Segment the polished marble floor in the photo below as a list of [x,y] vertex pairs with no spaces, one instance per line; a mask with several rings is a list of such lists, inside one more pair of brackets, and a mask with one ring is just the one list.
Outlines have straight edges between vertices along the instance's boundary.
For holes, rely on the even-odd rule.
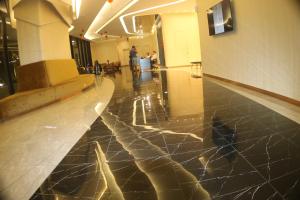
[[206,79],[193,78],[191,74],[181,71],[163,71],[136,73],[131,73],[128,68],[123,68],[122,73],[114,74],[110,77],[115,83],[115,92],[107,108],[45,181],[33,196],[31,200],[96,200],[103,199],[120,200],[124,199],[133,200],[205,200],[209,199],[224,200],[232,200],[236,199],[245,200],[279,200],[283,199],[296,200],[300,199],[300,125],[271,110],[266,107]]

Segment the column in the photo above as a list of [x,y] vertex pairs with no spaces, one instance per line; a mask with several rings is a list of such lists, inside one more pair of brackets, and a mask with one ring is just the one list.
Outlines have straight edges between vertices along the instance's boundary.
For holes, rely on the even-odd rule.
[[18,42],[20,58],[21,65],[25,65],[30,63],[37,62],[42,60],[59,59],[71,59],[71,53],[69,39],[69,34],[68,30],[69,26],[62,16],[57,10],[50,2],[43,0],[22,0],[13,8],[16,21]]

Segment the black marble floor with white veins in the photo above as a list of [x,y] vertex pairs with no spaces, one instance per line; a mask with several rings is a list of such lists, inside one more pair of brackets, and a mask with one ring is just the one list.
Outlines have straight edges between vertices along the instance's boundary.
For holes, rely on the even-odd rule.
[[189,73],[177,70],[136,73],[131,73],[128,68],[123,68],[122,73],[112,74],[111,79],[115,81],[116,89],[114,95],[109,105],[103,113],[92,125],[89,131],[83,136],[32,197],[32,200],[148,200],[206,200],[210,199],[219,200],[280,200],[284,199],[293,200],[300,200],[300,125],[261,105],[223,87],[204,79],[193,78]]

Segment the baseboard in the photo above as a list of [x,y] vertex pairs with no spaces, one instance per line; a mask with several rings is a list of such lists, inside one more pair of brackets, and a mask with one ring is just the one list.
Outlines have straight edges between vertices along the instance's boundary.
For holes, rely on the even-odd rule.
[[212,75],[204,73],[203,75],[208,77],[223,81],[235,85],[248,89],[264,94],[281,100],[297,106],[300,106],[300,101],[295,99],[278,94],[273,92],[262,89],[252,86],[238,82],[228,79]]

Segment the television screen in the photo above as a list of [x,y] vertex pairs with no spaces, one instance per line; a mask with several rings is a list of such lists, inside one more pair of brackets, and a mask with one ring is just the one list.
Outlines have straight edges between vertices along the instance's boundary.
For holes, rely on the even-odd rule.
[[233,31],[233,23],[231,7],[231,0],[224,0],[212,7],[207,11],[209,28],[209,35],[214,35],[221,34],[226,32]]

